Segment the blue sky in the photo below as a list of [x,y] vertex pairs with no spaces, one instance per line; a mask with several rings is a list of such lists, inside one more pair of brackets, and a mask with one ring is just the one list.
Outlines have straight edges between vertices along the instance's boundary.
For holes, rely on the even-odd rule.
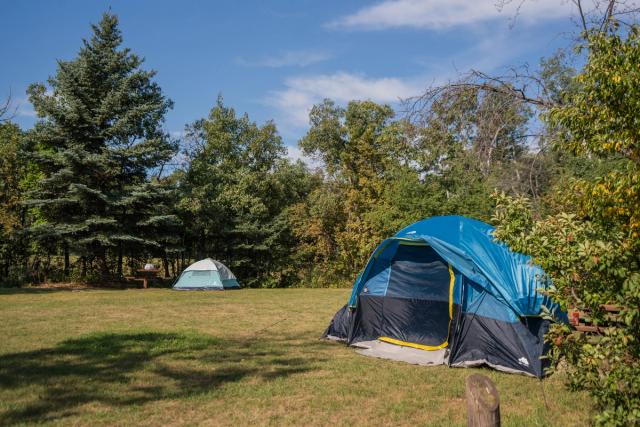
[[510,65],[537,64],[541,58],[568,44],[568,34],[576,30],[570,19],[571,4],[562,0],[528,0],[518,10],[521,0],[507,0],[504,8],[496,7],[497,0],[470,0],[316,1],[308,0],[274,1],[200,1],[190,0],[118,1],[19,1],[1,0],[0,57],[4,60],[0,70],[0,97],[11,92],[19,108],[15,121],[25,128],[32,126],[36,117],[25,98],[25,88],[32,82],[43,82],[56,71],[56,59],[72,59],[81,45],[81,39],[90,36],[90,26],[109,8],[119,16],[125,45],[146,59],[144,67],[158,71],[156,79],[175,104],[166,121],[166,130],[178,136],[186,124],[206,115],[220,92],[226,103],[260,123],[270,119],[275,120],[292,157],[299,156],[296,144],[307,128],[307,113],[310,106],[327,96],[345,104],[349,99],[369,99],[397,106],[398,99],[416,95],[430,85],[452,79],[470,68],[495,73]]

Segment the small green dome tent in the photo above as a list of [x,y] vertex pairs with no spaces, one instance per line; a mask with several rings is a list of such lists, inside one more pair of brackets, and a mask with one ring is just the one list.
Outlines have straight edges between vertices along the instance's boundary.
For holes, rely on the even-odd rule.
[[219,261],[208,258],[198,261],[192,264],[184,270],[174,285],[172,289],[181,290],[210,290],[239,289],[240,287],[236,278],[229,268]]

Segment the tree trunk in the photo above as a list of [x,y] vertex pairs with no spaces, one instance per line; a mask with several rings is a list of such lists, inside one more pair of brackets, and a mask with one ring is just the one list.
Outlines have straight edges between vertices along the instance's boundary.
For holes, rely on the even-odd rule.
[[69,248],[67,243],[65,242],[63,247],[64,257],[64,277],[68,279],[70,274],[70,265]]
[[43,266],[44,283],[48,283],[49,281],[50,270],[51,260],[51,253],[47,250],[46,261]]
[[31,279],[32,280],[36,283],[40,283],[40,277],[39,273],[40,269],[39,268],[40,260],[38,255],[36,255],[30,267],[27,267],[27,271],[29,272]]
[[117,274],[120,279],[123,275],[123,254],[122,243],[119,243],[118,248],[117,272]]
[[168,260],[165,253],[162,260],[164,269],[165,277],[166,278],[170,277],[169,276],[169,265]]
[[133,275],[134,273],[135,268],[134,267],[134,262],[133,257],[130,252],[127,258],[127,260],[128,274],[129,274]]
[[499,399],[497,389],[491,380],[485,376],[477,374],[473,374],[466,378],[466,393],[468,417],[468,427],[500,427]]
[[106,248],[101,247],[96,250],[97,253],[94,259],[96,263],[96,266],[100,276],[100,281],[107,281],[113,278],[111,269],[110,268],[108,260],[108,252]]
[[82,256],[81,259],[81,278],[84,280],[86,278],[87,266],[87,261],[85,256]]
[[107,279],[111,278],[111,272],[107,261],[106,254],[101,254],[98,258],[98,267],[100,270],[102,280],[103,279]]
[[24,276],[28,276],[30,272],[29,271],[29,256],[25,256],[23,259],[23,267],[22,265],[23,270],[23,274]]

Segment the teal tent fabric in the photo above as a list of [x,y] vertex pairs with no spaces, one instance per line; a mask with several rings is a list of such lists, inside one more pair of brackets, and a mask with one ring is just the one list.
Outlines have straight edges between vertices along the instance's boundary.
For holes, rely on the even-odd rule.
[[239,289],[240,286],[236,278],[229,268],[219,261],[208,258],[194,263],[185,269],[172,288],[179,290],[208,290]]
[[206,288],[213,287],[222,289],[223,285],[217,271],[184,271],[175,287],[180,288]]

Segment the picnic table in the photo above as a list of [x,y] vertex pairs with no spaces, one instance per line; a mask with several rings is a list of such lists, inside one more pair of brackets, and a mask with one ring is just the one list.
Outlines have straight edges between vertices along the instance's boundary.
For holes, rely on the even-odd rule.
[[138,280],[143,282],[143,288],[146,289],[148,288],[148,281],[156,279],[160,270],[158,269],[139,269],[135,270],[133,280]]
[[620,322],[619,313],[621,311],[621,307],[613,304],[604,304],[600,306],[607,314],[605,318],[607,325],[593,325],[590,317],[590,313],[588,312],[571,309],[568,310],[569,320],[570,323],[576,331],[584,333],[604,333],[607,327],[615,327]]

